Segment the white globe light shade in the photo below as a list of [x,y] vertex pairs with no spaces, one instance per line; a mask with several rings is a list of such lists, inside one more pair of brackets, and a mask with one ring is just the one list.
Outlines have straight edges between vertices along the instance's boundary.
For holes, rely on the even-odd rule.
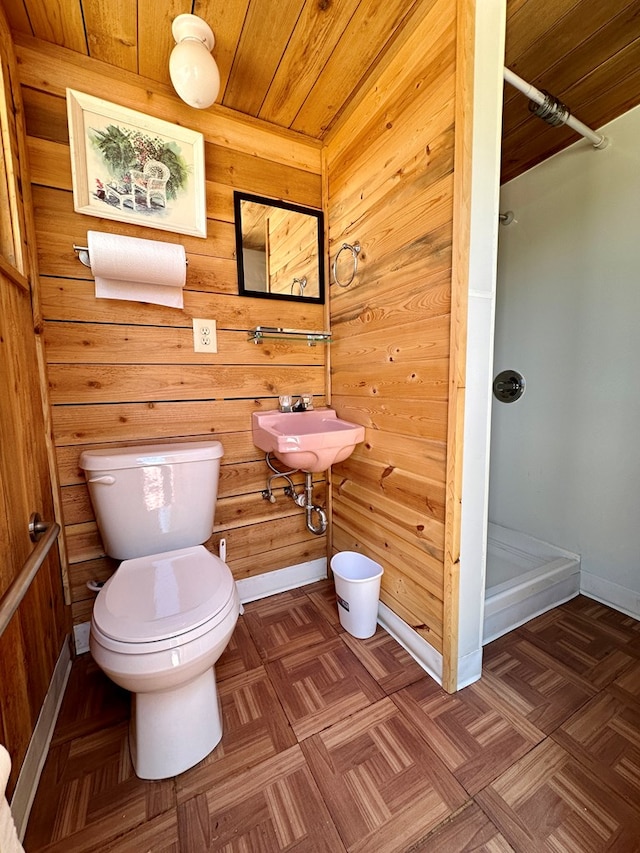
[[194,108],[204,109],[212,105],[218,96],[220,86],[220,78],[219,71],[211,52],[214,42],[213,34],[206,22],[194,15],[185,14],[175,17],[172,26],[172,33],[177,43],[170,56],[169,68],[172,84],[181,99]]

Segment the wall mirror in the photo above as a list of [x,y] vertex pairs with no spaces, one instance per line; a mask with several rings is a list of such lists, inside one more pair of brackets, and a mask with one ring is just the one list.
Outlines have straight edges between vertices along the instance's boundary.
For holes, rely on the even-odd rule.
[[312,303],[324,303],[324,289],[323,215],[321,211],[259,196],[234,192],[234,205],[239,294],[246,296],[282,299]]

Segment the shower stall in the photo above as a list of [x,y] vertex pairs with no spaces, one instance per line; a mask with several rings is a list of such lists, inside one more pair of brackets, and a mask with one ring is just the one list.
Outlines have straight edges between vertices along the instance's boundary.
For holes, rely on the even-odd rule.
[[483,643],[488,642],[578,594],[583,573],[582,544],[588,540],[587,529],[600,529],[603,509],[593,504],[594,474],[607,466],[591,456],[603,439],[600,426],[589,422],[602,390],[600,369],[593,369],[598,350],[593,337],[599,317],[603,317],[602,288],[598,287],[603,246],[611,241],[609,230],[593,205],[594,186],[607,183],[606,169],[615,153],[608,148],[609,138],[583,125],[554,97],[538,90],[505,68],[503,78],[530,98],[530,111],[552,125],[568,124],[589,142],[581,141],[502,187],[498,253],[490,487]]

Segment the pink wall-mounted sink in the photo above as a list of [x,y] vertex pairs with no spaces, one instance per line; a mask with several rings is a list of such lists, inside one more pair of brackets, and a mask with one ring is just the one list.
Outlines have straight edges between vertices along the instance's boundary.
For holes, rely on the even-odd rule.
[[252,413],[252,429],[254,445],[266,452],[271,452],[285,465],[291,468],[315,473],[324,471],[333,464],[344,460],[351,454],[358,443],[364,440],[364,427],[339,419],[333,409],[324,408],[301,412],[281,412],[277,411],[257,412]]

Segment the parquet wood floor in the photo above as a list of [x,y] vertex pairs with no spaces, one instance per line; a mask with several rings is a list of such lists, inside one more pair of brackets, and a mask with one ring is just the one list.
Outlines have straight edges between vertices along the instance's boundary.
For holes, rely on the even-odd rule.
[[225,731],[220,745],[200,764],[174,779],[147,783],[134,777],[128,750],[128,695],[110,682],[86,655],[76,660],[33,807],[24,845],[27,853],[202,853],[219,850],[228,853],[347,853],[460,853],[467,851],[534,853],[640,853],[640,623],[581,596],[485,647],[483,679],[450,697],[380,628],[370,640],[357,640],[341,630],[330,581],[326,581],[248,605],[216,670]]

